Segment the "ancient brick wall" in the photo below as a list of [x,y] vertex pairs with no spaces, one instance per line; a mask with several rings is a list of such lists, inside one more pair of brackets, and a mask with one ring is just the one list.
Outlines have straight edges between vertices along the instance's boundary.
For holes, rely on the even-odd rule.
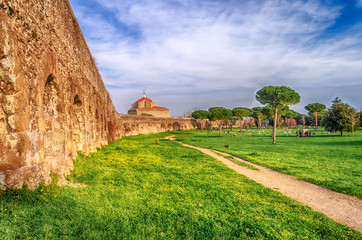
[[161,117],[170,117],[170,113],[169,109],[164,109],[160,108],[154,109],[145,109],[139,108],[141,109],[136,109],[128,110],[128,114],[131,115],[139,115],[137,116],[144,115],[149,115]]
[[51,170],[60,175],[69,172],[78,149],[86,153],[121,136],[120,129],[116,113],[110,98],[105,88],[94,61],[67,0],[0,0],[0,179],[0,185],[8,187],[21,187],[23,180],[31,187],[38,185],[42,179],[49,183],[49,174]]
[[[182,130],[199,129],[208,127],[217,128],[219,127],[219,121],[200,120],[196,120],[191,118],[184,118],[162,117],[141,116],[127,115],[119,114],[119,120],[121,131],[122,136],[128,136],[140,134],[144,134],[157,133],[161,132]],[[220,121],[223,127],[227,127],[233,125],[234,128],[237,125],[235,121]]]
[[181,130],[185,130],[194,129],[199,126],[198,122],[194,119],[180,118],[175,118],[153,117],[145,116],[123,115],[119,115],[119,121],[121,125],[122,136],[128,136],[140,134],[144,134],[164,132],[168,131]]

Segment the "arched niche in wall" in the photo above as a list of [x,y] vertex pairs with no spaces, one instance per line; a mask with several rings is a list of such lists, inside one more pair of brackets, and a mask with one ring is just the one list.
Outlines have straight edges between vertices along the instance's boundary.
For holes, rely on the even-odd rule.
[[45,81],[43,96],[43,101],[44,133],[44,155],[48,160],[52,159],[55,161],[60,161],[64,155],[65,147],[64,121],[62,118],[64,114],[64,106],[61,102],[61,92],[59,87],[56,82],[56,79],[53,74],[50,74]]
[[73,115],[76,116],[76,122],[78,123],[82,123],[84,122],[84,118],[83,103],[79,95],[77,94],[76,94],[73,99]]
[[57,109],[58,105],[59,91],[57,84],[56,84],[54,76],[51,74],[47,77],[45,84],[43,96],[43,108],[44,114],[50,116],[54,116],[58,115],[58,111]]
[[173,125],[173,130],[176,131],[180,130],[181,128],[180,123],[178,122],[174,122]]
[[74,97],[73,104],[77,106],[82,106],[82,102],[79,97],[80,96],[76,95]]
[[72,126],[73,140],[76,144],[77,148],[77,150],[84,150],[83,146],[85,143],[85,120],[84,115],[85,111],[83,109],[83,103],[82,99],[80,95],[76,94],[73,98],[72,117]]

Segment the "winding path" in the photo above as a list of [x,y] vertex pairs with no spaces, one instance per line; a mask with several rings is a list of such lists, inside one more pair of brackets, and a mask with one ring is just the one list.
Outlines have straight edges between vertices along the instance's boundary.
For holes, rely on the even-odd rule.
[[[285,195],[298,201],[304,205],[311,207],[313,210],[318,211],[326,215],[336,221],[349,226],[361,232],[362,232],[362,201],[361,199],[344,194],[335,192],[331,190],[300,180],[296,178],[270,169],[244,160],[236,157],[233,157],[237,160],[251,165],[261,170],[260,171],[252,170],[234,163],[210,150],[178,142],[184,146],[196,149],[220,161],[240,174],[244,175],[253,180],[264,185],[265,186],[280,192]],[[226,156],[232,156],[229,154],[218,152]],[[174,140],[174,137],[166,137],[170,140]]]

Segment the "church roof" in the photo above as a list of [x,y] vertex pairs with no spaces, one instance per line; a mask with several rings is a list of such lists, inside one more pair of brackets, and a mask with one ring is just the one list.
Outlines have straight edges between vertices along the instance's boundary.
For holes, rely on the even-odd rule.
[[168,108],[155,106],[151,108],[142,108],[132,109],[128,109],[131,110],[144,109],[167,109],[168,111]]
[[150,99],[146,97],[143,97],[138,100],[136,101],[139,102],[147,101],[152,103],[153,101]]

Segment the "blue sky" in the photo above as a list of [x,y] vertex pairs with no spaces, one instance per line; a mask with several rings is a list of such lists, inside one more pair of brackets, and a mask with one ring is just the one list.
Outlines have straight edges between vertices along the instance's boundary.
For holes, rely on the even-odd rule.
[[73,9],[117,111],[126,114],[132,103],[142,96],[143,88],[147,95],[161,106],[168,107],[172,116],[182,116],[185,112],[217,106],[223,106],[228,108],[261,106],[255,99],[255,93],[265,85],[285,85],[291,87],[301,95],[301,102],[291,108],[305,114],[304,106],[313,102],[320,102],[330,107],[333,98],[338,97],[358,110],[362,108],[362,0],[339,1],[331,0],[290,1],[278,0],[87,0],[70,0]]

